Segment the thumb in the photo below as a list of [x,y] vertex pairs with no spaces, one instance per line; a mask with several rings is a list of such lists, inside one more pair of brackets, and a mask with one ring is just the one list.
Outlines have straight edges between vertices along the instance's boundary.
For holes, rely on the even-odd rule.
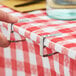
[[10,15],[8,13],[1,10],[0,11],[0,21],[2,21],[10,23],[16,23],[18,20],[18,18]]
[[8,47],[10,43],[3,34],[0,33],[0,47]]

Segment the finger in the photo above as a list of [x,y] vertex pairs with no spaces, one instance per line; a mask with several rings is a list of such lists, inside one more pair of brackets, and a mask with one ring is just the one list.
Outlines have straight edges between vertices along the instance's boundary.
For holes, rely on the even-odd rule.
[[7,47],[11,44],[10,43],[3,34],[0,33],[0,47]]
[[18,20],[18,18],[10,15],[8,13],[1,10],[0,11],[0,21],[2,21],[10,23],[16,23]]

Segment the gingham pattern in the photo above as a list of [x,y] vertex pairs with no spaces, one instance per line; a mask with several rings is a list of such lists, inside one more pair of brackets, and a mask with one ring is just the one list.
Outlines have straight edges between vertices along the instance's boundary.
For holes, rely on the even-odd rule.
[[[71,59],[65,55],[61,54],[57,54],[52,56],[46,57],[41,57],[39,51],[39,46],[35,43],[27,39],[26,41],[15,43],[11,43],[11,45],[7,48],[4,49],[0,48],[0,75],[3,76],[22,76],[20,75],[25,76],[48,76],[46,75],[51,76],[75,76],[76,74],[76,68],[74,63],[76,62],[75,60]],[[17,33],[14,33],[13,35],[15,40],[16,40],[18,36],[18,39],[22,39],[20,35]],[[50,50],[52,49],[46,48],[44,49],[45,53],[51,53],[56,50],[51,51],[53,50]]]
[[[26,41],[15,43],[11,43],[11,45],[7,48],[0,48],[0,75],[3,76],[76,76],[76,61],[74,57],[70,56],[65,56],[68,54],[66,53],[70,51],[65,49],[61,50],[62,49],[59,46],[66,46],[64,43],[65,40],[66,42],[66,39],[71,39],[75,38],[75,25],[75,21],[62,21],[51,19],[47,17],[45,11],[35,11],[30,13],[24,14],[26,15],[20,18],[24,19],[26,17],[25,23],[21,23],[15,24],[13,30],[16,31],[12,34],[11,35],[13,38],[10,39],[17,40],[21,40],[23,39],[22,36],[28,37],[30,39],[26,39]],[[61,52],[61,54],[59,53],[55,55],[47,57],[42,57],[40,56],[40,52],[39,45],[37,45],[37,43],[39,44],[40,42],[40,38],[44,35],[50,34],[54,34],[56,33],[60,33],[61,35],[54,37],[52,37],[46,38],[45,43],[45,45],[48,46],[44,48],[44,51],[47,55],[47,53],[51,53],[56,51]],[[53,43],[56,43],[56,45],[60,44],[56,47]],[[8,32],[8,28],[5,24],[6,29]],[[66,29],[68,28],[68,29],[69,30],[64,30],[66,25]],[[62,42],[58,42],[61,40],[61,41],[63,40],[63,45]],[[0,31],[3,32],[1,29],[0,27]],[[49,28],[51,29],[53,30],[49,30]],[[2,6],[0,6],[0,7],[4,7]],[[57,39],[60,38],[62,39]],[[74,56],[76,55],[75,53]],[[48,27],[48,31],[47,29]],[[72,37],[73,35],[74,37]],[[61,38],[63,37],[63,39]],[[69,47],[71,47],[70,45]],[[64,55],[65,53],[66,55]],[[69,24],[69,27],[68,26]],[[51,48],[48,48],[49,47]],[[73,53],[72,54],[73,56]]]
[[23,16],[23,19],[26,18],[24,23],[19,23],[12,25],[14,26],[13,29],[15,31],[23,36],[32,40],[39,44],[40,42],[40,38],[41,40],[42,36],[47,35],[57,34],[57,36],[53,36],[45,39],[44,44],[44,46],[46,46],[50,48],[54,48],[53,49],[55,48],[56,51],[63,54],[67,55],[71,58],[76,59],[76,50],[75,52],[76,48],[75,50],[76,44],[76,38],[75,40],[76,36],[75,38],[76,30],[76,21],[64,21],[51,19],[47,16],[45,11],[39,11],[41,10],[37,11],[36,11],[28,13]]
[[0,22],[0,30],[3,34],[6,38],[7,37],[8,40],[10,40],[11,28],[11,24],[6,23],[4,22]]

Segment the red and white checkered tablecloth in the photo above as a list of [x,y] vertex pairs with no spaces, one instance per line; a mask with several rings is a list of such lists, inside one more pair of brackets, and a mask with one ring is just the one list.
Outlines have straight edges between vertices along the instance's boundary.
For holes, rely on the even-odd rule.
[[75,52],[76,48],[76,21],[64,21],[52,19],[47,16],[45,11],[38,10],[40,11],[35,11],[31,13],[29,13],[23,16],[23,19],[26,18],[24,23],[18,23],[13,25],[13,30],[25,37],[30,39],[34,41],[39,44],[42,36],[47,35],[52,35],[57,34],[56,36],[48,37],[45,39],[44,43],[45,43],[44,45],[50,48],[56,49],[54,50],[56,51],[63,54],[67,55],[71,58],[76,59],[76,50]]
[[[76,21],[65,21],[52,19],[48,17],[45,11],[41,10],[39,10],[23,14],[10,9],[6,7],[1,5],[0,8],[1,9],[4,11],[5,11],[12,15],[17,16],[18,16],[19,19],[19,23],[14,24],[13,27],[13,33],[11,33],[11,25],[7,27],[8,23],[0,22],[0,24],[2,28],[0,30],[8,39],[13,40],[24,40],[25,38],[29,38],[25,40],[27,41],[23,41],[15,43],[11,43],[11,45],[7,48],[0,48],[0,72],[1,76],[35,76],[76,76],[76,30]],[[55,34],[57,36],[46,37],[44,41],[44,46],[47,46],[44,48],[44,52],[47,53],[60,52],[57,54],[52,56],[46,57],[41,57],[40,54],[40,42],[43,36],[46,35],[53,35]]]

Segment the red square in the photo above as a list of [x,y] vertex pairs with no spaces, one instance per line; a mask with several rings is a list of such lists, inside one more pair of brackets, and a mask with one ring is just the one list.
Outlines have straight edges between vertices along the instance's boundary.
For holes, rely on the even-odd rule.
[[6,60],[2,57],[0,57],[0,67],[3,67],[4,69],[5,65],[5,61],[3,60]]
[[60,32],[65,33],[73,32],[70,28],[67,28],[59,30]]

